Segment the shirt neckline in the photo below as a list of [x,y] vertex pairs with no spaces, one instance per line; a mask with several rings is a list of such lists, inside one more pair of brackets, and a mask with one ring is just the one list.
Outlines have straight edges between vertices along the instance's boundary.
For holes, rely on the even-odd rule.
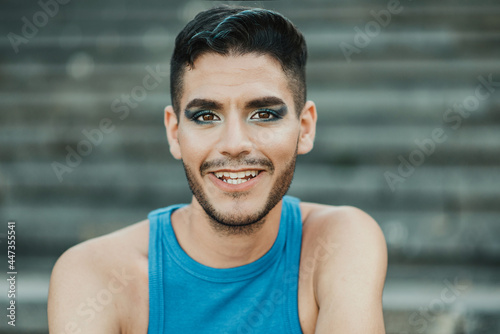
[[171,214],[176,210],[188,204],[180,204],[172,206],[162,217],[162,233],[165,237],[164,241],[168,250],[168,253],[176,263],[178,265],[187,272],[197,277],[208,281],[224,283],[245,280],[257,276],[268,268],[271,264],[276,262],[281,254],[285,243],[290,205],[288,196],[284,196],[282,202],[282,207],[278,234],[271,248],[262,256],[258,259],[250,263],[240,266],[229,268],[215,268],[204,265],[191,258],[182,248],[179,243],[176,236],[171,223]]

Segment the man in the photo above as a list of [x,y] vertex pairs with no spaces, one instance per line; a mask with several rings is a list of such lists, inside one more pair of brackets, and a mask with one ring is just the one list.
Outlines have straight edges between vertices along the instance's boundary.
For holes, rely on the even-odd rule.
[[307,53],[303,36],[287,19],[272,11],[239,7],[219,7],[198,14],[177,37],[171,64],[171,87],[172,105],[165,108],[165,124],[171,155],[182,161],[193,196],[190,205],[175,205],[149,213],[148,219],[111,234],[88,241],[74,247],[61,256],[54,268],[51,280],[48,309],[50,333],[260,333],[384,333],[381,299],[387,266],[386,244],[378,224],[365,213],[355,208],[306,203],[285,195],[292,181],[297,154],[306,154],[312,149],[316,126],[316,109],[313,101],[306,101],[305,68]]

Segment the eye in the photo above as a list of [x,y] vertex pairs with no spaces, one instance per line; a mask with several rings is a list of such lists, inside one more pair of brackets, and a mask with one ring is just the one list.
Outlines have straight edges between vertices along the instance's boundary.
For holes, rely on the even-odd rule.
[[251,119],[266,120],[272,120],[280,118],[277,114],[277,113],[271,110],[267,109],[263,110],[259,110],[255,113],[252,115]]
[[220,120],[219,116],[211,112],[207,111],[203,111],[196,114],[192,117],[192,120],[198,123],[209,123]]
[[212,114],[202,114],[204,115],[200,115],[197,119],[197,120],[208,121],[213,121],[218,119],[218,117],[216,115]]

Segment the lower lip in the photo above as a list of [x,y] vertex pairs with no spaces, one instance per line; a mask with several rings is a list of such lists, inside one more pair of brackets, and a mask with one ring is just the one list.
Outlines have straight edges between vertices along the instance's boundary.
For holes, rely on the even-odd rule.
[[238,184],[232,184],[225,182],[218,178],[212,173],[209,173],[208,177],[217,187],[223,191],[228,192],[241,192],[246,191],[253,187],[259,181],[261,177],[264,173],[262,170],[258,175],[252,178],[245,182]]

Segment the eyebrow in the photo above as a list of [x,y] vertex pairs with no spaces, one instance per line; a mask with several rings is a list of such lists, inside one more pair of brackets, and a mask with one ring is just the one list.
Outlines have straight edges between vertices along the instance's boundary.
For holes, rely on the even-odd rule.
[[[286,105],[284,101],[280,98],[273,96],[265,96],[267,97],[258,98],[250,101],[246,103],[245,108],[248,109],[254,109],[272,106],[282,105]],[[223,105],[217,101],[206,99],[199,98],[195,98],[187,104],[185,109],[188,110],[192,108],[208,109],[215,110],[219,110],[223,109]]]
[[267,107],[281,105],[286,105],[284,101],[280,98],[273,96],[269,96],[265,97],[259,98],[249,101],[246,105],[246,109],[253,109]]
[[222,104],[216,101],[212,100],[197,98],[192,100],[187,104],[185,109],[188,110],[192,108],[209,109],[213,109],[218,110],[222,109]]

